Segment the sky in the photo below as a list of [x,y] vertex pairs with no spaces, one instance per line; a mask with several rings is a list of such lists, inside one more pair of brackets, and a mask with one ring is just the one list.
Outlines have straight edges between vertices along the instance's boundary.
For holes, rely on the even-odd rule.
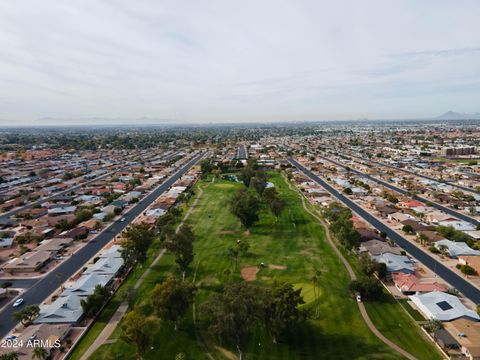
[[172,123],[211,122],[260,122],[355,119],[394,119],[433,117],[450,110],[468,113],[480,112],[480,6],[477,0],[364,0],[307,1],[303,0],[244,0],[240,1],[128,0],[5,0],[0,3],[0,125],[93,124],[103,122],[168,122]]

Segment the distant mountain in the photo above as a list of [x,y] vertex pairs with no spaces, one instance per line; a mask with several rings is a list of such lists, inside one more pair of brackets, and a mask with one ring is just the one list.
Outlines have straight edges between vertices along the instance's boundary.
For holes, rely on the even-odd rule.
[[465,113],[460,113],[452,111],[449,111],[445,113],[435,118],[435,119],[442,120],[480,120],[480,113],[471,114]]

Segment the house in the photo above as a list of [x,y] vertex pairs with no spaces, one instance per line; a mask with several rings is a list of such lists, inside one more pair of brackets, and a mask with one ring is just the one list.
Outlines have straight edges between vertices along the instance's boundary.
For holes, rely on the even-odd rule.
[[443,221],[453,221],[457,220],[456,218],[450,215],[444,213],[440,211],[431,211],[433,212],[426,213],[424,217],[425,221],[436,224]]
[[436,319],[440,321],[450,321],[461,318],[465,318],[480,322],[480,316],[474,311],[468,308],[460,301],[458,297],[443,292],[435,291],[429,293],[412,295],[410,298],[417,308],[424,314],[427,319]]
[[480,256],[480,250],[475,250],[469,247],[466,243],[462,242],[454,242],[450,240],[441,240],[436,242],[435,242],[434,246],[440,251],[444,248],[450,257],[455,258],[462,255],[471,256]]
[[472,224],[468,222],[460,220],[448,220],[446,221],[441,221],[438,223],[440,226],[444,226],[448,227],[450,226],[459,231],[475,231],[476,227]]
[[401,249],[397,247],[394,247],[387,243],[387,242],[375,239],[374,239],[361,243],[359,248],[359,252],[367,252],[371,257],[380,255],[385,253],[389,253],[397,255],[401,255]]
[[444,239],[446,238],[434,231],[428,230],[419,230],[416,235],[419,239],[422,237],[426,239],[426,242],[430,243],[442,240],[446,240]]
[[26,253],[6,263],[3,267],[4,270],[11,273],[18,272],[31,272],[38,271],[52,260],[55,255],[60,251],[71,245],[74,240],[71,238],[54,238],[52,239],[42,241],[33,251]]
[[72,286],[65,288],[65,289],[60,296],[63,297],[69,296],[73,294],[84,297],[91,295],[94,291],[97,285],[103,286],[107,286],[113,278],[112,274],[105,274],[90,272],[82,275]]
[[461,318],[444,324],[446,330],[455,337],[456,341],[460,344],[461,351],[468,359],[475,360],[480,360],[480,323],[478,322],[463,318]]
[[3,269],[7,272],[13,273],[16,272],[32,272],[40,270],[43,267],[49,262],[51,261],[54,255],[51,251],[40,251],[42,252],[35,251],[32,252],[28,252],[10,261],[3,265]]
[[[357,228],[356,229],[360,236],[360,240],[361,242],[365,242],[374,239],[379,240],[383,242],[383,239],[373,230],[369,228],[361,227]],[[354,223],[354,227],[356,227],[355,225]]]
[[[24,344],[15,349],[19,360],[30,360],[36,358],[33,354],[34,346],[34,341],[39,341],[46,346],[42,346],[47,352],[46,358],[50,358],[51,353],[55,348],[55,342],[62,342],[70,332],[72,326],[69,324],[39,324],[37,325],[31,325],[25,328],[17,338],[17,343]],[[0,347],[0,356],[10,352],[12,350],[7,347]]]
[[75,206],[59,206],[61,207],[56,207],[48,209],[48,216],[57,216],[61,215],[72,214],[76,211],[77,207]]
[[9,248],[12,246],[14,238],[10,235],[7,232],[7,236],[0,236],[0,248]]
[[372,259],[380,263],[385,263],[387,268],[387,272],[391,273],[394,272],[412,273],[413,274],[415,270],[413,261],[406,256],[398,255],[390,253],[384,253],[376,256],[372,256]]
[[54,324],[73,324],[75,325],[79,323],[83,316],[83,311],[81,304],[82,297],[75,294],[71,294],[67,296],[59,296],[55,301],[50,304],[40,306],[40,313],[37,319],[33,320],[35,324],[47,323]]
[[389,220],[401,223],[402,221],[409,220],[413,220],[417,219],[413,216],[412,215],[399,212],[394,213],[390,214],[389,213],[388,218]]
[[433,281],[426,281],[422,282],[416,275],[412,274],[407,274],[399,272],[394,272],[396,273],[392,273],[392,279],[394,283],[396,288],[403,293],[407,295],[412,295],[418,293],[426,293],[434,291],[446,292],[448,290],[446,286],[440,283]]
[[108,205],[106,206],[102,208],[101,207],[101,212],[109,214],[107,213],[114,213],[116,207],[113,205]]
[[157,218],[162,216],[167,212],[163,209],[159,208],[155,208],[153,209],[149,209],[144,212],[144,215],[148,217],[157,217]]
[[72,238],[75,240],[79,240],[87,238],[88,234],[89,234],[90,230],[88,227],[82,226],[78,226],[61,234],[62,237],[67,237]]
[[422,230],[428,230],[433,231],[435,228],[432,226],[427,225],[422,223],[421,222],[410,219],[402,221],[401,220],[401,224],[404,226],[410,226],[415,233]]

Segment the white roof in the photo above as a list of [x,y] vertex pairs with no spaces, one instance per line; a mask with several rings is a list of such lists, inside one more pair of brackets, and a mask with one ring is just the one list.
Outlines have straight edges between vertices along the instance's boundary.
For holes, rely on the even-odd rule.
[[457,257],[461,255],[467,255],[476,256],[474,255],[480,256],[480,252],[479,250],[475,250],[471,248],[464,242],[454,242],[450,240],[444,239],[446,240],[440,240],[436,242],[435,242],[434,246],[438,249],[442,246],[446,246],[451,257]]
[[439,225],[444,226],[452,226],[455,230],[464,231],[471,231],[476,230],[476,227],[472,224],[468,222],[460,220],[451,221],[447,220],[448,221],[441,221],[440,220]]
[[480,316],[474,311],[465,307],[457,297],[443,292],[434,291],[434,292],[410,296],[410,298],[423,314],[430,319],[436,319],[442,321],[449,321],[464,317],[469,318],[473,320],[480,321]]

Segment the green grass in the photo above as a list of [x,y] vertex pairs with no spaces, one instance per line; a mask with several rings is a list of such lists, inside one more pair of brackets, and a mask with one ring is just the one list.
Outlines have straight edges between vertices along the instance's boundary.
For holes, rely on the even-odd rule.
[[[277,173],[273,173],[271,179],[287,205],[277,222],[266,209],[261,210],[260,221],[247,234],[228,209],[231,196],[242,184],[220,180],[213,182],[198,182],[204,189],[204,193],[188,222],[193,226],[196,237],[195,246],[195,259],[187,279],[191,281],[195,275],[195,282],[199,289],[196,299],[197,308],[214,291],[218,291],[227,280],[240,279],[239,269],[246,266],[256,266],[261,262],[287,267],[283,270],[265,268],[258,273],[256,283],[266,287],[275,280],[288,281],[302,288],[308,306],[319,306],[320,317],[287,332],[275,346],[267,334],[259,329],[254,333],[247,351],[246,359],[313,359],[324,358],[347,359],[398,359],[402,357],[386,346],[371,333],[363,321],[356,303],[351,297],[348,290],[349,278],[346,270],[324,238],[324,231],[321,225],[302,208],[301,200],[296,192],[289,189],[282,177]],[[160,324],[158,320],[152,330],[155,341],[154,348],[146,354],[145,359],[173,359],[178,352],[184,351],[190,359],[206,359],[205,347],[218,359],[224,358],[207,334],[201,333],[202,342],[192,329],[192,313],[182,323],[178,332],[173,332],[171,324]],[[170,273],[179,274],[171,255],[167,254],[155,267],[139,290],[137,305],[146,315],[151,316],[150,293],[156,283],[161,281]],[[91,358],[98,359],[110,358],[121,359],[131,359],[133,354],[133,347],[118,339],[121,331],[117,329],[112,336],[116,343],[103,345]],[[227,256],[227,247],[234,244],[237,239],[247,239],[251,245],[249,254],[240,260],[238,270]],[[315,304],[311,280],[315,268],[321,271],[319,298]],[[229,344],[221,344],[230,351],[235,352]]]
[[[372,321],[378,330],[386,337],[419,359],[423,360],[443,358],[434,344],[424,335],[416,321],[425,321],[424,317],[407,303],[407,299],[398,301],[390,294],[385,289],[383,301],[371,302],[365,302],[365,306]],[[360,274],[357,258],[352,252],[348,251],[343,247],[340,247],[342,253],[350,264],[357,276]]]
[[442,358],[435,346],[428,340],[414,320],[410,318],[400,304],[389,295],[384,301],[376,303],[365,303],[366,308],[369,315],[375,325],[380,332],[389,339],[414,355],[419,359],[440,359]]

